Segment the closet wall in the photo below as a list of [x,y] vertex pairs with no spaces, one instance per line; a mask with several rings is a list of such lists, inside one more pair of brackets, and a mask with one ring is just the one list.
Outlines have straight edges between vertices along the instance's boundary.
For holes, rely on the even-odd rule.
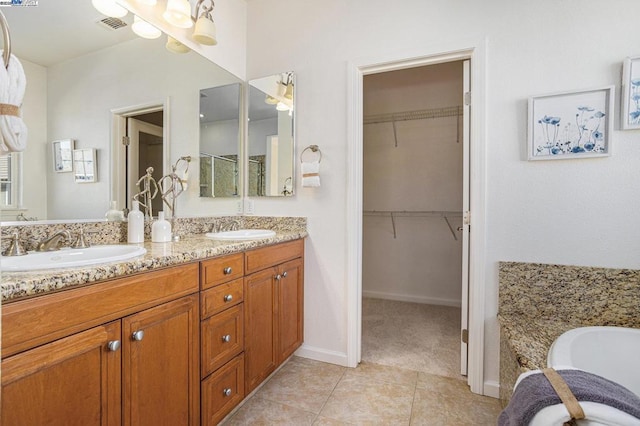
[[[462,62],[456,62],[364,76],[364,123],[363,258],[363,296],[444,305],[459,306],[461,298],[462,233],[456,229],[462,224],[462,201],[463,153],[461,108],[462,102]],[[402,119],[392,120],[391,113],[398,118],[398,113],[421,111],[420,117],[434,115],[438,118]]]

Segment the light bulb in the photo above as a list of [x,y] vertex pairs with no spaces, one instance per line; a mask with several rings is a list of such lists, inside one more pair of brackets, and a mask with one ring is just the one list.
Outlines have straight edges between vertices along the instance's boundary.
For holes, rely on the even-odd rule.
[[98,11],[104,15],[109,17],[120,18],[126,16],[128,12],[125,8],[119,5],[113,0],[92,0],[92,4]]
[[168,36],[166,46],[165,44],[166,49],[173,53],[186,53],[190,51],[190,48],[186,46],[177,40],[172,37]]
[[191,28],[193,25],[193,21],[191,15],[191,8],[190,3],[186,0],[168,0],[165,12],[163,14],[164,19],[171,24],[179,28]]
[[132,25],[132,29],[134,33],[143,38],[150,39],[155,39],[161,36],[161,31],[152,25],[142,19],[136,15],[134,15],[134,21]]

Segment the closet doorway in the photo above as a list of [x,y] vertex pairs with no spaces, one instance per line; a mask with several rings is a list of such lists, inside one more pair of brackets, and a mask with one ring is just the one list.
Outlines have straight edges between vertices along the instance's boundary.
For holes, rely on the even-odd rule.
[[467,346],[465,336],[468,323],[468,300],[469,230],[467,216],[469,208],[469,108],[465,93],[469,92],[469,61],[462,60],[365,75],[363,79],[363,180],[362,237],[362,320],[361,361],[395,366],[458,379],[467,374]]

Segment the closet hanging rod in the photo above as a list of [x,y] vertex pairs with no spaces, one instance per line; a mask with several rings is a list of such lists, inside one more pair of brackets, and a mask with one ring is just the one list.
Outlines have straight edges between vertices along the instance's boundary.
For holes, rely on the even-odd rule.
[[451,117],[454,116],[459,116],[463,114],[463,106],[453,106],[449,107],[438,108],[392,113],[363,116],[363,124],[372,124],[379,123],[403,121],[425,119]]

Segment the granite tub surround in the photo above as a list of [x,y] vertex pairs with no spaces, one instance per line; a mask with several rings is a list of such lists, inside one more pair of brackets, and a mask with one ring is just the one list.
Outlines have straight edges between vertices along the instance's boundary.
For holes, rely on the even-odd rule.
[[[143,245],[148,252],[143,256],[125,261],[77,268],[43,270],[35,272],[3,272],[0,282],[2,293],[2,302],[40,295],[48,292],[62,290],[70,287],[87,284],[190,262],[212,257],[239,252],[259,247],[306,237],[306,218],[277,218],[271,217],[263,218],[253,217],[245,223],[243,216],[232,217],[176,219],[184,233],[179,241],[164,243],[151,243],[147,234],[147,240]],[[273,225],[272,229],[276,230],[276,237],[250,241],[215,241],[205,237],[203,233],[210,231],[213,222],[236,220],[241,227],[265,228],[269,225]],[[92,244],[113,244],[126,242],[126,226],[120,234],[119,241],[98,242],[93,234],[91,238]],[[115,224],[110,222],[96,222],[98,228],[104,226],[105,232],[119,228],[110,228]],[[64,224],[63,229],[68,229],[73,233],[71,224]],[[56,232],[48,228],[45,235]],[[113,239],[118,238],[118,233],[114,231]]]
[[499,267],[499,313],[501,344],[500,379],[501,385],[500,396],[503,403],[508,402],[517,376],[524,371],[546,367],[547,352],[555,339],[564,332],[577,327],[601,325],[640,328],[640,270],[632,270],[511,262],[500,262]]

